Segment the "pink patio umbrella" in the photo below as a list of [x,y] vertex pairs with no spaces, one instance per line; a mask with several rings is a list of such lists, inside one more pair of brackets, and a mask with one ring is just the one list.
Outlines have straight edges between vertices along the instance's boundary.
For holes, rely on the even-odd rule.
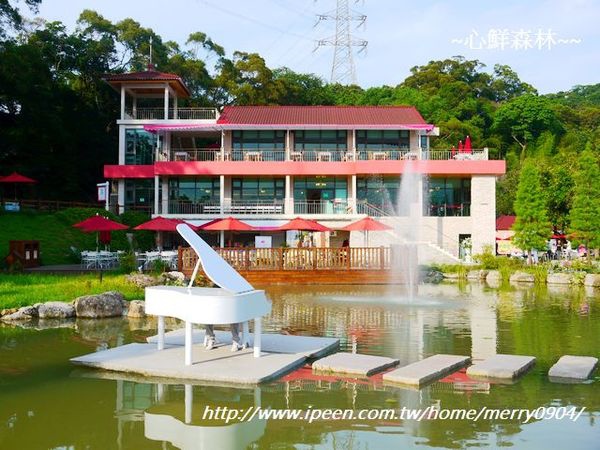
[[471,143],[471,139],[469,135],[467,135],[464,145],[464,152],[469,154],[472,153]]
[[128,229],[129,227],[96,214],[96,215],[84,220],[84,221],[75,224],[72,226],[78,228],[87,233],[93,232],[97,232],[96,238],[96,242],[98,246],[99,234],[101,234],[102,242],[106,244],[110,243],[110,232],[115,231]]
[[[253,231],[254,227],[246,223],[232,217],[228,217],[223,219],[218,219],[197,227],[198,230],[207,231],[221,231],[220,242],[220,246],[223,247],[225,246],[225,231],[231,231],[229,232],[240,231]],[[231,238],[230,243],[231,245]]]
[[350,224],[342,228],[341,230],[348,231],[363,231],[365,234],[365,246],[368,247],[369,241],[369,231],[385,231],[393,228],[376,220],[370,217],[366,217],[358,221]]
[[457,147],[453,146],[451,148],[451,157],[454,158],[456,154],[456,148]]
[[464,148],[462,140],[460,140],[458,146],[458,153],[463,153],[463,150]]
[[33,179],[20,174],[16,172],[14,172],[7,176],[0,178],[0,183],[9,184],[14,184],[14,190],[15,200],[17,200],[17,184],[33,184],[38,182]]
[[158,216],[135,227],[134,230],[141,230],[156,231],[156,245],[159,251],[163,250],[162,249],[163,243],[163,232],[175,232],[177,224],[186,223],[182,220],[178,219],[171,219]]

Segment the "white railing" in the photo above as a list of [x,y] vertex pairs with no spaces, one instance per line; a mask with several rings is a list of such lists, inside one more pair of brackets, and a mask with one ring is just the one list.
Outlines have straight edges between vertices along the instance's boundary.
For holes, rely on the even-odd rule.
[[[216,108],[186,108],[169,108],[167,119],[188,120],[216,120],[218,117],[218,112]],[[125,119],[136,120],[165,120],[165,110],[161,107],[144,107],[142,108],[127,108],[125,112]]]
[[419,159],[419,149],[397,148],[398,149],[387,148],[383,148],[381,149],[357,149],[357,160],[414,160]]
[[220,214],[220,203],[217,201],[194,202],[180,201],[170,201],[168,205],[168,214]]
[[224,152],[224,160],[239,161],[257,162],[262,161],[285,161],[285,149],[231,149]]
[[349,205],[347,200],[318,200],[312,201],[294,201],[294,214],[349,214],[350,212]]
[[217,161],[221,159],[221,153],[220,149],[216,148],[178,148],[176,149],[172,149],[170,153],[170,161]]
[[275,199],[276,200],[257,200],[253,201],[233,200],[230,202],[224,204],[223,208],[223,212],[227,214],[236,214],[259,215],[284,214],[284,199],[279,200]]
[[323,148],[317,149],[294,149],[290,150],[289,160],[294,161],[305,161],[328,162],[354,161],[354,155],[352,151],[348,150],[343,150]]
[[489,151],[488,147],[483,149],[473,149],[468,151],[448,150],[423,150],[421,159],[426,160],[489,160]]

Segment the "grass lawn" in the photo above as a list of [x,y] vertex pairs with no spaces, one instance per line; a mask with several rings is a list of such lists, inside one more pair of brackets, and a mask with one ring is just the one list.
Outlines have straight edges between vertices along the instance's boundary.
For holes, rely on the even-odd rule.
[[[78,250],[94,250],[96,246],[96,233],[84,233],[72,225],[98,212],[110,218],[132,226],[139,224],[149,217],[135,213],[126,213],[122,217],[117,217],[101,209],[73,208],[54,213],[44,213],[28,212],[14,213],[4,212],[0,213],[0,266],[4,263],[3,259],[8,253],[9,240],[40,240],[40,247],[41,261],[43,265],[64,264],[70,264],[79,262],[78,256],[71,251],[71,246]],[[154,233],[146,231],[135,231],[136,248],[148,249],[154,244]],[[112,239],[111,250],[129,250],[129,245],[124,231],[111,233]]]
[[0,309],[29,305],[50,301],[65,301],[69,302],[79,296],[114,290],[121,292],[127,300],[144,299],[144,290],[125,281],[124,275],[104,274],[102,283],[97,274],[74,275],[63,276],[56,275],[20,274],[10,275],[0,274]]

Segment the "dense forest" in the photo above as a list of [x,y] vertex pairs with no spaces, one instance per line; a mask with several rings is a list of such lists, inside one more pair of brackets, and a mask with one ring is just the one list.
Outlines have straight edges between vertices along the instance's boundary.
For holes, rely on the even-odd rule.
[[[153,43],[153,61],[158,70],[180,74],[193,93],[188,106],[239,104],[308,105],[415,105],[427,121],[440,126],[441,134],[431,145],[436,148],[449,148],[467,135],[472,137],[474,147],[490,147],[492,154],[507,159],[508,173],[498,183],[498,214],[512,213],[521,168],[526,159],[533,158],[542,178],[550,221],[561,228],[568,222],[578,157],[587,145],[597,157],[600,146],[600,84],[575,87],[569,91],[540,96],[534,87],[522,81],[510,67],[503,65],[487,68],[480,61],[454,57],[413,67],[409,76],[397,85],[367,88],[327,83],[315,75],[296,73],[287,68],[269,68],[260,54],[235,52],[229,57],[225,49],[201,32],[193,32],[183,45],[163,38],[129,17],[114,24],[92,10],[82,11],[75,30],[68,30],[61,22],[47,22],[40,18],[25,21],[8,0],[0,1],[0,175],[16,169],[41,181],[37,194],[46,199],[92,200],[96,181],[102,181],[102,165],[116,162],[118,97],[101,79],[103,74],[145,69],[147,63],[151,38]],[[41,0],[25,0],[33,10]]]

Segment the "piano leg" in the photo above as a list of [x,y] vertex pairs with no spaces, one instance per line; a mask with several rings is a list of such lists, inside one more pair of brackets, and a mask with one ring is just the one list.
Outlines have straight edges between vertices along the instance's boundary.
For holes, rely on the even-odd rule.
[[243,335],[242,340],[242,345],[243,345],[248,348],[250,341],[249,322],[247,321],[243,323],[243,332],[242,330]]
[[186,321],[185,324],[185,365],[192,365],[192,361],[193,333],[193,325],[191,321]]
[[158,335],[157,346],[157,350],[163,350],[164,348],[165,334],[165,320],[164,316],[158,316]]
[[254,319],[254,337],[253,341],[254,345],[254,357],[257,357],[256,358],[261,356],[261,334],[262,332],[261,319],[262,318],[258,317]]

